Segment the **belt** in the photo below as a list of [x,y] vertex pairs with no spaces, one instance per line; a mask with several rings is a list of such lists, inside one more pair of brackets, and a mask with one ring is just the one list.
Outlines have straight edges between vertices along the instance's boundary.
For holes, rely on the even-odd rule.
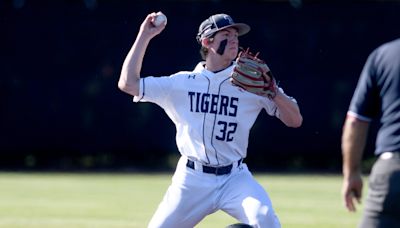
[[396,159],[400,158],[400,152],[384,152],[380,154],[379,158],[382,159],[386,160],[387,159],[396,158]]
[[[204,173],[213,174],[218,175],[216,176],[229,174],[232,170],[233,166],[234,163],[226,166],[217,167],[205,166],[207,165],[202,165],[202,170]],[[188,167],[192,169],[195,169],[195,162],[188,159],[186,165]],[[241,160],[237,161],[237,166],[238,166],[242,163],[243,159],[239,159]]]

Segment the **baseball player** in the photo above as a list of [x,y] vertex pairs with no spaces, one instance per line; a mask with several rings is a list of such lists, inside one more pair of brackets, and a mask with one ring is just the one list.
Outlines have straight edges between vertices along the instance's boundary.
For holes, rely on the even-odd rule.
[[[254,94],[232,83],[230,79],[237,64],[234,60],[238,56],[239,48],[238,37],[249,32],[250,28],[247,24],[234,22],[230,16],[225,14],[214,14],[201,23],[197,37],[204,61],[199,62],[193,71],[182,71],[172,75],[139,77],[145,52],[151,40],[165,29],[166,23],[156,26],[152,23],[155,19],[157,13],[149,13],[142,23],[136,39],[123,64],[118,86],[123,91],[134,96],[134,102],[152,102],[163,108],[176,127],[176,144],[181,155],[169,188],[147,227],[193,227],[208,215],[221,210],[236,218],[240,222],[254,226],[272,228],[281,226],[267,193],[251,174],[243,160],[246,156],[250,130],[261,110],[265,110],[270,115],[278,118],[289,127],[299,127],[303,121],[296,101],[285,94],[281,88],[276,87],[273,96],[268,97]],[[267,135],[259,139],[265,140]]]

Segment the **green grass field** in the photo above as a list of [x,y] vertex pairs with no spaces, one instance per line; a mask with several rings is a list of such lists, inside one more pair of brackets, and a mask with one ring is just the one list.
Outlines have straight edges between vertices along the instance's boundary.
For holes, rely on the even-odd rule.
[[[39,228],[60,227],[65,228],[96,227],[119,228],[126,227],[137,228],[146,227],[147,223],[162,197],[169,183],[172,174],[100,174],[30,173],[0,173],[0,227],[15,228]],[[256,177],[269,193],[284,228],[336,228],[355,227],[361,215],[362,204],[359,208],[357,213],[348,213],[343,206],[340,195],[341,181],[341,175],[298,175],[256,174]],[[196,227],[203,228],[222,228],[236,221],[222,212],[218,212],[207,217]]]

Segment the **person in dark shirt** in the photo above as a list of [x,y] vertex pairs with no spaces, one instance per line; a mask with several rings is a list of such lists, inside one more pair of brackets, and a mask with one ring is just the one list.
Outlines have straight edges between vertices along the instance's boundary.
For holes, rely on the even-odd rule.
[[365,202],[363,216],[358,227],[367,228],[400,227],[400,38],[382,45],[376,49],[370,54],[361,74],[349,108],[343,128],[342,138],[343,174],[342,196],[346,207],[349,211],[356,211],[355,201],[361,202],[361,195],[363,186],[361,168],[361,162],[367,139],[370,123],[377,119],[380,123],[377,134],[375,152],[377,159],[372,168],[369,178],[369,185],[368,194]]

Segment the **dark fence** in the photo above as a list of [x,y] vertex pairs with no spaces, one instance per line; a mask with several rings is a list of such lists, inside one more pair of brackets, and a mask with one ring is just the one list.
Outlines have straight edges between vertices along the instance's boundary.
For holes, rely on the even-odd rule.
[[[303,127],[296,129],[287,128],[281,123],[262,112],[252,130],[247,161],[256,169],[270,169],[293,170],[301,168],[339,170],[341,161],[340,146],[341,128],[352,93],[363,65],[369,53],[380,44],[400,36],[400,3],[396,1],[361,2],[289,1],[107,1],[95,0],[53,1],[14,0],[0,2],[0,23],[1,27],[0,46],[0,169],[78,169],[165,168],[178,153],[175,144],[175,127],[160,108],[151,104],[133,104],[131,97],[117,90],[117,83],[122,62],[133,42],[141,22],[149,12],[162,10],[168,17],[167,29],[152,41],[144,60],[143,75],[166,75],[182,70],[191,70],[200,59],[195,38],[198,26],[209,15],[222,12],[232,15],[236,21],[245,22],[252,26],[252,31],[241,39],[241,45],[261,52],[286,92],[298,100],[304,119]],[[373,133],[365,156],[371,156],[374,148]]]

